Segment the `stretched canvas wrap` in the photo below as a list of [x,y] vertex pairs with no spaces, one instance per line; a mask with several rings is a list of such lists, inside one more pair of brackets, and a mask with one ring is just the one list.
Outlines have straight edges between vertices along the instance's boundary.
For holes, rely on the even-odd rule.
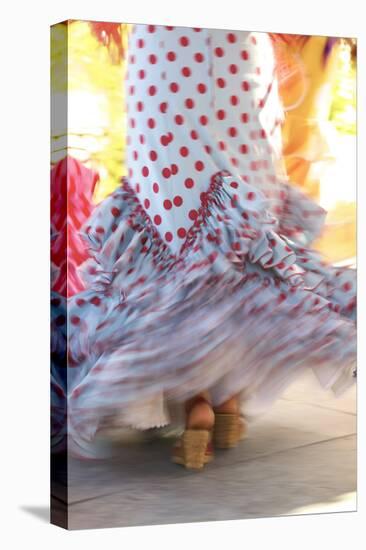
[[77,529],[225,520],[356,510],[356,100],[356,39],[347,38],[139,24],[95,22],[70,20],[51,27],[51,522],[61,527]]

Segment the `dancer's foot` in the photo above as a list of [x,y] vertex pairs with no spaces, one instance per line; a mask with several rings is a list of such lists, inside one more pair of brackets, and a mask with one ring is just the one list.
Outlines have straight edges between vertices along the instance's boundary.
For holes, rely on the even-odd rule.
[[239,414],[239,402],[237,397],[233,396],[218,406],[214,406],[214,412],[216,413],[229,414]]
[[202,469],[202,467],[213,459],[213,450],[211,440],[215,416],[210,403],[206,394],[201,394],[188,401],[185,406],[186,410],[186,428],[180,439],[178,440],[173,449],[172,459],[175,463],[183,465],[189,469]]
[[186,414],[186,429],[197,429],[212,430],[215,420],[215,415],[210,402],[208,394],[203,393],[197,396],[186,402],[185,406]]
[[238,398],[235,396],[220,404],[214,408],[215,416],[215,425],[213,433],[213,438],[214,446],[221,449],[235,448],[238,443],[244,436],[246,432],[246,424],[244,420],[240,415],[240,411]]

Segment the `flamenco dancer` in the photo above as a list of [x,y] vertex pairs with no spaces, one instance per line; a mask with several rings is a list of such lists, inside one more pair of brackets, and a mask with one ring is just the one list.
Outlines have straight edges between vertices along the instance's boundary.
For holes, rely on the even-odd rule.
[[281,131],[282,111],[278,93],[272,44],[266,33],[145,25],[135,25],[130,36],[126,85],[127,107],[127,153],[128,175],[120,187],[97,207],[83,229],[91,258],[82,266],[86,290],[69,299],[69,449],[76,454],[88,454],[88,444],[114,415],[122,425],[143,430],[169,424],[169,404],[179,404],[185,409],[185,431],[173,449],[172,460],[189,468],[200,469],[213,458],[214,449],[235,447],[245,431],[245,418],[269,406],[291,382],[308,369],[313,369],[323,387],[339,394],[353,384],[356,356],[355,301],[355,273],[351,270],[334,268],[308,247],[321,230],[326,213],[287,181],[281,154]]

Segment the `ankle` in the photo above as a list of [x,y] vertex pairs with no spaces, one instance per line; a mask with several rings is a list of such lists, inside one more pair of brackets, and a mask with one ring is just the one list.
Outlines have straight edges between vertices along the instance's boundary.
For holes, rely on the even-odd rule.
[[213,428],[215,417],[213,410],[210,404],[206,402],[200,401],[192,406],[186,418],[186,425],[187,429],[195,429],[210,430]]
[[228,414],[237,414],[241,411],[239,411],[239,407],[238,398],[234,397],[227,400],[219,405],[214,407],[214,411],[215,413]]

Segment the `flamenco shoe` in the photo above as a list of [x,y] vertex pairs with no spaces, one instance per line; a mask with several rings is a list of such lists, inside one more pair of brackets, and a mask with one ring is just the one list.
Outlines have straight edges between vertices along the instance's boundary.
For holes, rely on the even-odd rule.
[[[184,466],[188,469],[200,470],[206,464],[212,461],[213,457],[212,434],[212,427],[214,419],[214,415],[210,403],[204,398],[200,397],[193,400],[189,409],[188,414],[188,421],[187,426],[182,435],[173,448],[172,459],[173,462]],[[192,417],[192,412],[197,405],[201,405],[204,403],[209,406],[210,410],[206,411],[206,415],[200,419],[200,415],[195,414],[196,418]]]
[[213,433],[213,443],[216,448],[221,449],[228,449],[236,447],[239,442],[246,435],[246,424],[243,418],[237,413],[215,413],[215,423]]

